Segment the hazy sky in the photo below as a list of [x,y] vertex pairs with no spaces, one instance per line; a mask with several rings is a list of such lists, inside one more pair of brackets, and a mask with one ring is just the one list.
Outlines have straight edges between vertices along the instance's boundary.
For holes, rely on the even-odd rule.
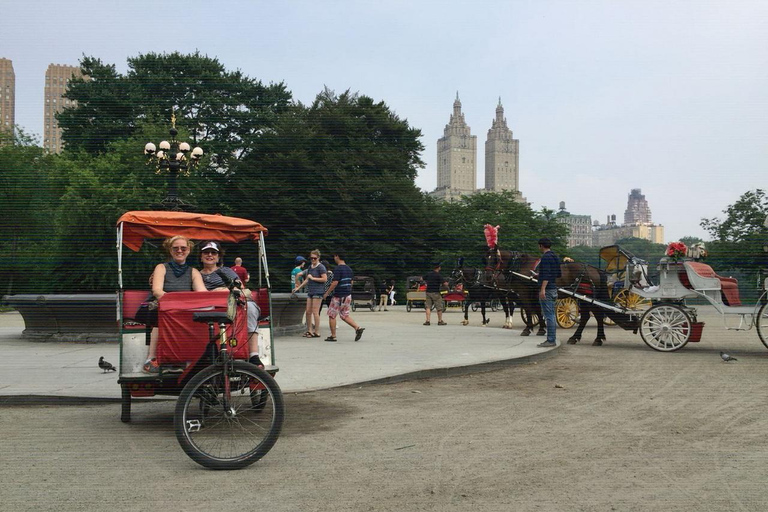
[[535,209],[565,201],[570,213],[587,214],[602,222],[612,213],[622,222],[630,188],[641,188],[649,202],[654,221],[665,225],[667,242],[683,236],[707,236],[699,226],[700,218],[716,216],[748,189],[768,188],[765,170],[768,160],[768,1],[621,1],[542,0],[520,1],[254,1],[201,2],[18,1],[0,0],[0,57],[12,59],[16,77],[16,122],[29,132],[42,133],[44,73],[49,63],[75,65],[83,54],[95,56],[125,72],[127,57],[149,52],[199,51],[264,82],[284,82],[296,99],[308,104],[325,85],[339,92],[349,89],[386,102],[400,117],[422,130],[426,168],[420,170],[417,185],[428,192],[436,187],[436,143],[448,121],[457,90],[467,122],[478,139],[478,187],[484,186],[484,144],[500,96],[508,123],[520,145],[520,188]]

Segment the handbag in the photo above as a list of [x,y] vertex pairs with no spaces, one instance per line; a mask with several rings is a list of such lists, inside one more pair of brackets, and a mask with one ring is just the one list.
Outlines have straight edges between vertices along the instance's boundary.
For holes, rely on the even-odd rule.
[[138,323],[153,327],[157,327],[158,323],[158,304],[157,299],[153,296],[141,303],[133,319]]

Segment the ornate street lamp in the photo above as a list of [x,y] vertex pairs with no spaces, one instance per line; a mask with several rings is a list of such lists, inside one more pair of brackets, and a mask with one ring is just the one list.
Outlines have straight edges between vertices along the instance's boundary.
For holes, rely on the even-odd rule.
[[175,139],[178,132],[175,126],[175,112],[171,117],[172,127],[169,132],[171,137],[169,141],[164,140],[159,143],[159,150],[151,141],[145,145],[144,152],[148,159],[148,164],[154,164],[156,168],[156,174],[160,174],[164,171],[168,171],[168,194],[158,206],[162,210],[181,211],[194,209],[193,205],[185,202],[178,197],[176,178],[181,173],[188,177],[190,170],[198,165],[203,154],[203,150],[199,147],[190,150],[190,145],[186,142],[179,142]]

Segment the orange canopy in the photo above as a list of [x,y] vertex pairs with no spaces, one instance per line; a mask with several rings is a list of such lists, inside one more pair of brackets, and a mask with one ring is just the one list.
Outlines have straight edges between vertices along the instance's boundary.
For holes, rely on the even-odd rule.
[[198,240],[209,239],[225,242],[240,242],[248,239],[257,240],[260,233],[267,234],[267,229],[257,222],[245,219],[225,216],[218,214],[205,214],[184,212],[162,211],[132,211],[124,214],[117,220],[117,225],[123,224],[123,244],[134,251],[140,250],[144,240],[166,238],[179,235]]

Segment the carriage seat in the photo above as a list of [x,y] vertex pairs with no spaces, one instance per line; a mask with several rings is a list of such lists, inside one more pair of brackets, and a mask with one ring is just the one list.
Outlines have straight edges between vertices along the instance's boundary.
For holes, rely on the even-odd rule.
[[738,281],[734,278],[718,276],[710,266],[699,262],[686,262],[682,265],[685,270],[681,270],[679,274],[681,283],[688,288],[700,291],[709,290],[720,290],[722,299],[725,305],[730,306],[741,306],[741,302],[739,296]]
[[264,288],[251,290],[253,299],[259,307],[261,312],[259,318],[259,325],[261,326],[268,325],[270,313],[268,289]]
[[126,329],[141,331],[147,328],[144,324],[136,322],[134,317],[141,304],[146,301],[150,294],[150,290],[125,290],[123,293],[122,306],[123,328]]

